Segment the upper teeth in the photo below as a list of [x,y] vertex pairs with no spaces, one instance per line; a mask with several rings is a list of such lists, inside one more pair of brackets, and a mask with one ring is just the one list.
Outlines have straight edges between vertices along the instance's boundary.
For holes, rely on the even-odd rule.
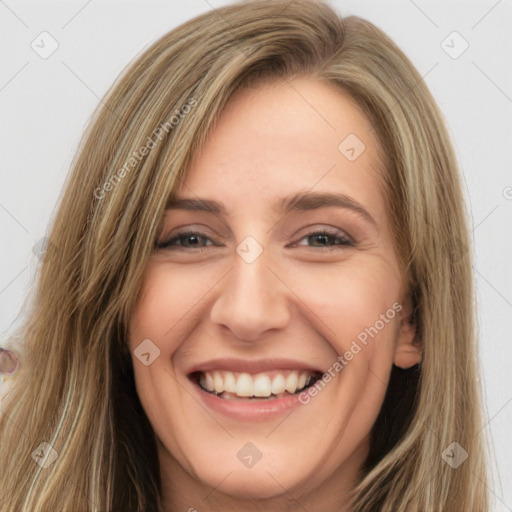
[[243,397],[269,397],[273,394],[275,395],[287,392],[292,394],[306,386],[311,380],[313,373],[309,371],[281,371],[269,373],[260,373],[252,375],[248,373],[236,373],[225,371],[209,371],[201,373],[199,380],[202,387],[211,392],[219,394],[225,391]]

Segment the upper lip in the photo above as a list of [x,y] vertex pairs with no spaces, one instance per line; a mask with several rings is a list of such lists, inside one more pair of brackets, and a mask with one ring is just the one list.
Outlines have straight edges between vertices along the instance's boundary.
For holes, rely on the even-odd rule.
[[235,358],[223,358],[221,359],[215,359],[196,364],[187,371],[187,375],[197,372],[215,371],[214,370],[254,374],[267,371],[284,370],[298,370],[309,371],[313,373],[322,373],[322,370],[316,368],[309,363],[299,361],[290,359],[276,358],[269,358],[254,360],[247,360]]

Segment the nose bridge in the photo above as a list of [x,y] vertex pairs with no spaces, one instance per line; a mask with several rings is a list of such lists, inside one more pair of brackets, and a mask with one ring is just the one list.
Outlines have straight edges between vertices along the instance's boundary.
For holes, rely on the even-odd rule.
[[270,329],[283,329],[289,321],[290,317],[285,291],[286,289],[269,268],[271,264],[268,252],[254,239],[248,237],[237,246],[233,261],[233,268],[224,281],[220,293],[211,310],[211,319],[214,323],[223,325],[229,328],[235,336],[242,340],[253,341],[262,336],[264,332]]

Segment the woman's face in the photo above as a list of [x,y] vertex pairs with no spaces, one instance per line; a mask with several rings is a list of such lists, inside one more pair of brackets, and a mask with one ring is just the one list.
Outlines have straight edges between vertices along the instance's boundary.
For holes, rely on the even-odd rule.
[[379,178],[380,166],[376,134],[356,103],[340,89],[313,79],[302,78],[242,91],[231,99],[203,148],[194,158],[174,204],[169,204],[155,251],[148,265],[130,328],[130,343],[138,395],[156,434],[162,477],[178,493],[181,485],[198,488],[215,488],[217,493],[250,498],[270,498],[288,493],[294,497],[353,481],[367,453],[370,431],[383,401],[392,363],[405,368],[417,363],[420,355],[413,344],[414,326],[406,320],[411,308],[405,295]]

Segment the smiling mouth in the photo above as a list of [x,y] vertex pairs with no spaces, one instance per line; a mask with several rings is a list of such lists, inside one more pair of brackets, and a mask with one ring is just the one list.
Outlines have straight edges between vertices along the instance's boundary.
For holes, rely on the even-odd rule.
[[315,384],[321,377],[321,373],[308,371],[288,370],[281,370],[252,374],[245,372],[215,371],[195,372],[190,375],[191,380],[204,391],[226,400],[256,401],[271,400],[296,395]]

